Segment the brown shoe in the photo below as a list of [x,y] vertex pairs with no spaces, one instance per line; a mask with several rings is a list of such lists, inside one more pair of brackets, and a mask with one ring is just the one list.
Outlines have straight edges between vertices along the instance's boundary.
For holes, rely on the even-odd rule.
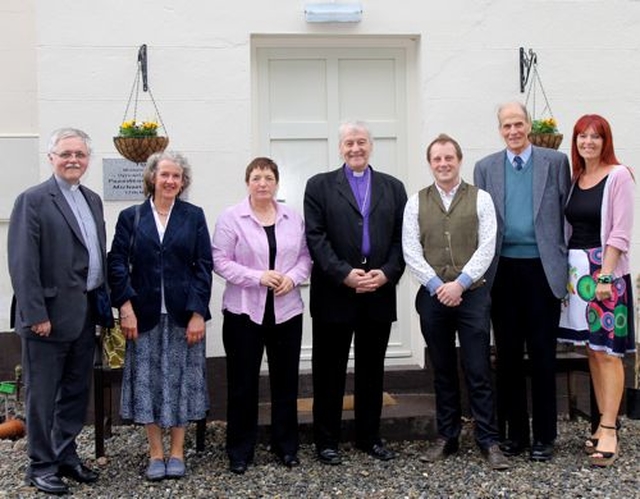
[[483,450],[483,453],[487,461],[493,470],[505,470],[511,467],[509,461],[505,456],[497,443],[496,443]]
[[438,437],[432,444],[424,455],[419,458],[421,462],[437,462],[458,451],[458,441],[454,439],[448,440],[442,437]]

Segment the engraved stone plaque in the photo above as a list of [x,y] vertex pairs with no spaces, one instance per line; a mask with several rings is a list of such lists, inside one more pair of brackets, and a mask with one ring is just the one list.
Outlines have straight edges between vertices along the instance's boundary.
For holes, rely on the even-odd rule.
[[143,178],[144,164],[135,163],[125,159],[115,158],[103,158],[103,199],[106,201],[120,201],[124,200],[139,201],[144,199],[143,188]]

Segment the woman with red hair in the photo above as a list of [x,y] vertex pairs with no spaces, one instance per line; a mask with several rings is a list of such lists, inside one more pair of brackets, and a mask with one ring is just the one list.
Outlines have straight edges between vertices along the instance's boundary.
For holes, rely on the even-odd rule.
[[617,417],[624,386],[624,372],[622,358],[625,353],[634,351],[633,303],[628,254],[633,223],[634,199],[634,178],[629,168],[620,164],[615,155],[610,125],[602,116],[592,114],[583,116],[575,123],[572,140],[572,162],[573,184],[565,210],[566,230],[569,252],[569,271],[568,294],[562,309],[559,340],[587,346],[590,370],[600,415],[599,427],[584,444],[593,466],[608,466],[614,462],[618,454]]

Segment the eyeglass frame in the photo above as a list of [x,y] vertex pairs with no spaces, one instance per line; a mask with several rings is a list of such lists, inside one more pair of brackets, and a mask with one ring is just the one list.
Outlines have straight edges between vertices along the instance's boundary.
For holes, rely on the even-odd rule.
[[58,153],[53,151],[49,154],[52,154],[62,159],[67,160],[72,158],[80,160],[84,160],[89,158],[89,154],[85,153],[81,151],[63,151],[62,153]]

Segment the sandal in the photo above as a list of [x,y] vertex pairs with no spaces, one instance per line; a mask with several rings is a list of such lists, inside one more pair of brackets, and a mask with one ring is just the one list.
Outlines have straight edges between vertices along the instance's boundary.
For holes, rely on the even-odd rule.
[[598,438],[589,437],[585,442],[584,445],[584,452],[588,455],[590,455],[594,453],[598,443]]
[[592,465],[600,467],[607,467],[613,464],[613,462],[617,459],[619,452],[619,444],[617,434],[617,426],[607,426],[601,424],[600,427],[604,429],[610,430],[614,430],[616,432],[614,434],[616,438],[616,448],[614,452],[607,452],[599,450],[596,447],[590,455],[590,460]]
[[[598,443],[598,438],[592,437],[587,438],[584,444],[584,451],[588,456],[594,453],[597,447]],[[621,422],[619,418],[616,418],[616,426],[615,428],[618,432],[621,428]],[[610,427],[605,427],[608,428]]]

